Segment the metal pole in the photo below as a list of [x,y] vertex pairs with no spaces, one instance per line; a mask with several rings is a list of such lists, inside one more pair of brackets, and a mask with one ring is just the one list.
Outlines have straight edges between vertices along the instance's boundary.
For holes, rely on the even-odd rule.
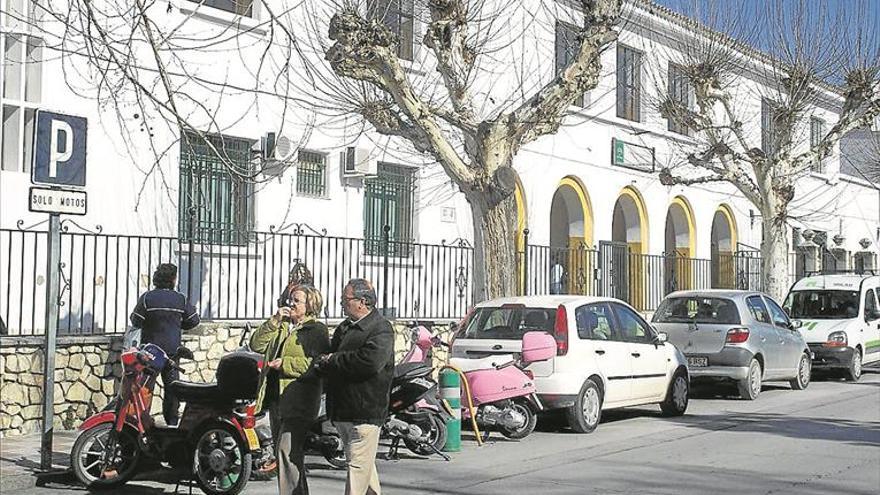
[[384,246],[383,253],[384,253],[383,260],[383,287],[382,291],[383,311],[387,317],[392,317],[387,313],[388,309],[388,303],[387,299],[389,282],[388,277],[388,262],[390,234],[391,227],[387,224],[383,226],[383,242]]
[[524,246],[523,255],[523,295],[528,295],[529,265],[528,257],[529,253],[529,229],[527,228],[523,230],[523,248]]
[[57,328],[59,311],[59,276],[61,251],[60,240],[60,219],[59,214],[52,213],[49,219],[47,272],[48,283],[46,297],[46,324],[44,349],[43,404],[41,452],[41,469],[45,471],[51,469],[52,465],[54,409],[54,378]]

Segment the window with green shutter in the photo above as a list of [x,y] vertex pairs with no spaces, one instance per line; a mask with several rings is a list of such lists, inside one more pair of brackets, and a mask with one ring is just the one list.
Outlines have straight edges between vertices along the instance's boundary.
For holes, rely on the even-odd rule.
[[[556,56],[555,73],[558,76],[571,62],[576,56],[580,49],[581,39],[580,29],[576,26],[557,20],[555,32],[555,52]],[[573,104],[579,107],[583,107],[585,102],[584,94],[580,94],[576,99]]]
[[617,86],[616,90],[617,102],[617,117],[637,122],[641,122],[641,52],[618,43],[617,48]]
[[250,159],[252,140],[214,134],[206,135],[204,139],[195,134],[184,132],[181,138],[179,212],[179,238],[184,242],[190,241],[207,244],[242,245],[247,244],[249,232],[253,229],[253,185],[248,179],[253,173]]
[[[415,201],[415,169],[386,163],[378,163],[378,176],[365,180],[364,227],[365,250],[368,255],[380,256],[386,254],[395,257],[406,257],[410,255],[413,239],[413,209]],[[386,225],[390,227],[388,243],[386,248],[382,229]]]
[[321,197],[326,196],[326,176],[325,172],[326,166],[326,156],[320,153],[301,149],[298,153],[297,164],[297,190],[298,194],[303,195]]
[[[814,150],[818,148],[824,138],[826,133],[824,120],[815,117],[810,117],[810,149]],[[826,173],[824,161],[817,157],[811,166],[811,171],[818,173]]]

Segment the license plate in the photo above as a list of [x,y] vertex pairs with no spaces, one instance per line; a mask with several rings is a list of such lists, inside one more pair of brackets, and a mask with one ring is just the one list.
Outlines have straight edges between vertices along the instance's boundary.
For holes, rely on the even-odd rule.
[[708,357],[687,357],[688,366],[693,367],[708,367]]
[[259,440],[255,431],[253,428],[245,428],[244,430],[246,438],[247,438],[250,450],[253,451],[259,450],[260,446]]

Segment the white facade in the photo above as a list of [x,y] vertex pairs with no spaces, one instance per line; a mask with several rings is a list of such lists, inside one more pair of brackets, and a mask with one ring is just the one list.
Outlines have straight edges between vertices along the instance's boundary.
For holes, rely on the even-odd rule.
[[[591,247],[604,240],[625,241],[645,255],[668,252],[666,222],[671,205],[677,205],[672,237],[676,248],[687,248],[688,257],[711,259],[713,221],[721,208],[732,220],[733,236],[726,236],[722,252],[761,246],[760,220],[756,208],[729,184],[664,187],[655,173],[612,165],[612,140],[654,149],[657,169],[672,163],[674,151],[688,145],[689,138],[667,130],[667,123],[650,104],[651,92],[664,85],[667,61],[674,48],[668,37],[683,36],[686,29],[669,13],[648,13],[640,2],[631,8],[618,42],[643,53],[641,122],[616,117],[616,58],[614,48],[602,55],[603,76],[598,87],[589,92],[585,109],[575,109],[556,136],[543,137],[519,152],[514,165],[520,177],[530,244],[566,246],[579,239]],[[40,60],[15,71],[13,38],[30,32],[7,13],[3,16],[5,84],[13,77],[39,79],[39,96],[24,105],[89,118],[87,190],[90,200],[88,215],[74,220],[88,230],[100,225],[105,233],[176,237],[179,232],[179,146],[177,126],[157,115],[144,116],[132,100],[120,119],[109,105],[99,106],[89,88],[95,74],[76,66],[76,55],[61,56],[44,47]],[[182,87],[215,113],[216,123],[193,110],[192,126],[257,143],[270,131],[290,136],[297,146],[326,155],[326,191],[319,198],[297,193],[295,166],[255,186],[252,229],[262,232],[299,222],[335,237],[364,237],[364,180],[342,178],[339,155],[359,134],[355,118],[325,123],[309,109],[240,91],[215,92],[188,81]],[[793,226],[844,236],[842,247],[851,252],[863,250],[858,241],[868,239],[874,254],[880,241],[880,190],[861,178],[841,174],[838,153],[825,162],[825,172],[801,178],[792,207]],[[156,23],[180,24],[182,32],[204,38],[237,29],[248,31],[198,58],[189,53],[170,65],[193,75],[245,87],[271,32],[261,22],[268,14],[258,5],[252,20],[182,0],[152,6]],[[408,155],[398,143],[366,133],[356,145],[369,146],[375,159],[417,168],[411,238],[425,245],[473,237],[468,206],[437,164],[424,164],[425,159]],[[29,167],[22,150],[16,164],[5,151],[0,179],[0,229],[15,229],[20,220],[26,227],[45,220],[46,215],[28,212]],[[521,53],[524,64],[546,82],[553,76],[554,45],[553,20],[545,18],[548,28],[523,31],[528,45],[541,53]],[[752,136],[760,143],[761,102],[748,87],[762,85],[757,71],[745,72],[741,108],[754,114]],[[25,143],[25,119],[16,124],[11,117],[4,121],[5,150],[13,139]],[[827,92],[828,104],[811,112],[832,126],[841,97]],[[554,197],[561,185],[570,189],[561,197],[570,212],[580,206],[584,215],[552,216]],[[517,87],[515,78],[497,81],[477,80],[478,88]],[[160,148],[169,147],[155,165],[147,134],[152,131]],[[615,205],[622,196],[623,224],[614,235]],[[3,96],[4,109],[14,107],[18,99]],[[324,64],[321,54],[311,53],[314,64]],[[561,8],[570,21],[578,19],[571,12]],[[414,31],[419,34],[424,28],[416,19]],[[153,63],[145,50],[142,63]],[[416,43],[416,58],[425,55]],[[49,32],[59,29],[47,21]],[[18,125],[17,134],[5,128]],[[46,39],[47,47],[58,40]]]

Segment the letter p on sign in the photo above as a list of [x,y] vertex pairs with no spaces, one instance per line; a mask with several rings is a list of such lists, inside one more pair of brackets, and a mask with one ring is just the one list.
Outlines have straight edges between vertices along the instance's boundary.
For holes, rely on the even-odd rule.
[[58,166],[59,162],[63,163],[70,159],[72,155],[73,135],[73,129],[66,121],[52,119],[51,124],[51,138],[49,164],[49,178],[57,178]]
[[34,135],[34,158],[32,170],[32,182],[35,184],[84,187],[86,178],[87,120],[79,117],[38,110]]

